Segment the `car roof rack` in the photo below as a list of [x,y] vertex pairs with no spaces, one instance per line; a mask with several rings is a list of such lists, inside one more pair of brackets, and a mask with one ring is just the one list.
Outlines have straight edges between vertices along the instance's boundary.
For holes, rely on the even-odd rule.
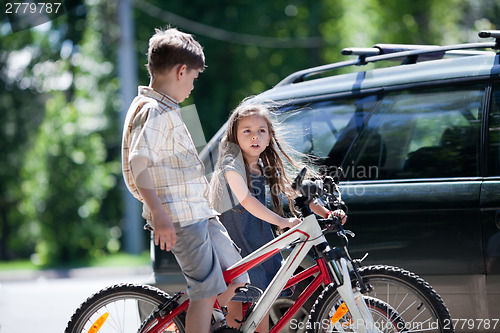
[[438,45],[417,45],[395,44],[377,44],[370,48],[344,48],[341,52],[342,55],[356,55],[360,57],[360,63],[363,64],[367,56],[372,56],[396,53],[410,51],[428,50],[431,53],[419,53],[412,56],[400,56],[388,59],[387,60],[397,61],[402,60],[404,64],[416,63],[418,61],[423,61],[434,60],[443,58],[445,54],[455,56],[467,56],[484,54],[484,51],[456,50],[442,51],[436,51],[436,49],[442,47]]
[[470,43],[444,46],[434,45],[417,45],[395,44],[377,44],[370,48],[345,48],[340,52],[344,55],[354,55],[359,57],[357,59],[344,61],[315,67],[295,72],[279,82],[276,86],[281,86],[305,81],[307,77],[335,69],[351,66],[360,66],[386,60],[398,61],[402,60],[402,64],[413,64],[419,61],[433,60],[443,58],[445,54],[452,56],[469,56],[473,55],[484,54],[484,51],[471,51],[474,49],[479,49],[490,48],[496,50],[500,50],[500,30],[480,31],[478,35],[481,38],[495,38],[495,42]]

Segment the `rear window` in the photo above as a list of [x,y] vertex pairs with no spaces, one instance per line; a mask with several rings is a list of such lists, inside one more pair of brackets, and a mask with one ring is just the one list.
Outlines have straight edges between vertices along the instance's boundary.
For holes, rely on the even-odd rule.
[[491,110],[489,118],[489,126],[488,130],[489,140],[489,153],[488,155],[489,159],[488,163],[489,167],[489,176],[496,176],[500,175],[500,83],[495,83],[492,96]]
[[[328,166],[342,166],[345,180],[453,177],[470,177],[479,175],[479,149],[482,106],[485,88],[484,84],[466,86],[400,91],[386,94],[382,96],[376,95],[349,99],[322,101],[305,105],[291,106],[281,110],[278,117],[285,130],[287,140],[296,150],[319,158],[319,163]],[[500,147],[497,142],[495,150]],[[500,128],[499,122],[495,128]]]
[[368,179],[428,178],[447,177],[470,177],[479,175],[479,150],[482,106],[485,89],[483,85],[469,87],[437,89],[420,91],[406,91],[387,94],[367,121],[346,158],[343,167],[352,171],[347,173],[347,179],[357,180]]

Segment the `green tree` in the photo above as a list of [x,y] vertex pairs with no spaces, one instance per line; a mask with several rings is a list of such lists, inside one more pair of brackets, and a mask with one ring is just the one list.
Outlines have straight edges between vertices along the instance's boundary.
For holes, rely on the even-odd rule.
[[48,97],[47,91],[54,81],[44,81],[42,77],[44,68],[48,60],[59,56],[59,51],[50,47],[49,36],[39,30],[26,30],[13,34],[8,31],[8,25],[4,23],[0,32],[0,83],[2,90],[0,97],[0,168],[0,259],[7,259],[20,256],[25,257],[32,253],[35,243],[25,232],[23,223],[25,217],[18,211],[17,206],[23,197],[20,185],[22,178],[19,172],[23,165],[26,153],[33,142],[36,130],[44,118],[45,113],[43,105]]
[[[239,2],[220,0],[208,2],[201,0],[194,0],[187,3],[182,1],[139,0],[135,2],[137,56],[140,64],[144,64],[146,60],[144,54],[147,50],[147,42],[155,28],[172,25],[183,31],[194,34],[204,48],[207,60],[207,68],[197,81],[191,99],[185,103],[195,103],[208,140],[213,135],[227,118],[231,110],[244,98],[261,92],[270,88],[291,72],[321,64],[320,49],[325,43],[319,32],[321,8],[320,2],[295,1],[291,3],[287,0],[265,1],[245,1]],[[142,65],[140,75],[140,84],[148,84],[147,73]]]
[[[64,55],[46,60],[36,78],[44,85],[50,85],[56,78],[58,83],[66,79],[67,86],[50,86],[46,94],[45,112],[43,120],[37,130],[33,144],[26,156],[21,175],[21,187],[23,199],[19,205],[19,210],[25,219],[23,231],[29,238],[34,240],[38,262],[43,266],[70,262],[100,255],[108,251],[117,251],[120,247],[118,240],[119,233],[113,232],[113,227],[119,225],[120,213],[120,201],[112,194],[113,202],[107,202],[110,192],[116,191],[116,180],[121,171],[117,151],[119,137],[116,116],[118,83],[113,63],[109,59],[114,56],[116,29],[109,29],[104,22],[116,27],[116,4],[96,0],[84,8],[74,9],[85,15],[85,19],[80,23],[73,21],[75,12],[52,21],[54,31],[67,32],[51,46],[58,50]],[[102,208],[108,205],[109,211]]]
[[97,218],[106,191],[114,185],[113,173],[109,166],[105,164],[106,152],[102,137],[95,129],[104,120],[91,112],[82,112],[74,103],[68,102],[63,93],[58,93],[47,102],[46,107],[47,113],[37,135],[35,144],[27,157],[23,175],[26,180],[21,185],[26,198],[22,205],[22,211],[32,222],[29,229],[37,241],[36,250],[41,264],[66,263],[93,255],[97,255],[106,248],[109,233],[105,224]]

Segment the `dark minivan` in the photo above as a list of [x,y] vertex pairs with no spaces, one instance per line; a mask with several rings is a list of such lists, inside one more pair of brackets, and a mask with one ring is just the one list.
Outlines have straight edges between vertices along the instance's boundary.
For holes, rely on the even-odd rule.
[[[357,234],[351,242],[351,253],[360,258],[369,253],[363,264],[383,264],[399,266],[418,274],[431,284],[443,298],[450,311],[457,331],[500,331],[500,66],[499,61],[500,31],[480,32],[480,37],[493,37],[496,41],[448,46],[431,46],[378,44],[371,48],[352,48],[343,50],[343,54],[358,56],[354,59],[305,70],[290,75],[271,89],[247,101],[251,103],[270,103],[290,145],[298,151],[317,157],[320,165],[343,168],[341,186],[343,198],[349,208],[348,228]],[[225,129],[225,124],[200,154],[209,176],[216,162],[219,139]],[[155,274],[161,275],[161,265],[155,265]],[[379,65],[398,60],[385,67]],[[343,74],[331,73],[342,69]]]

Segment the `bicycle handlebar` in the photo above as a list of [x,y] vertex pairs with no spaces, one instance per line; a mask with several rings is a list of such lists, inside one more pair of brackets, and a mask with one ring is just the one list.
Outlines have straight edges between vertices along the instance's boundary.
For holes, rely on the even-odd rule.
[[291,185],[294,190],[299,191],[303,181],[307,172],[307,168],[304,167],[298,174]]
[[[331,205],[336,206],[335,209],[343,208],[347,211],[347,207],[341,198],[341,193],[338,185],[339,183],[339,172],[340,168],[338,168],[333,177],[328,176],[324,176],[323,179],[313,180],[305,180],[307,168],[303,168],[294,180],[292,184],[292,188],[300,193],[301,195],[295,199],[295,204],[303,213],[307,211],[309,203],[318,198],[326,195],[327,201],[327,205]],[[354,232],[344,230],[341,218],[332,217],[327,219],[317,219],[318,223],[325,233],[336,232],[342,243],[348,257],[351,260],[348,249],[349,241],[347,235],[354,237]]]
[[322,179],[310,180],[304,180],[307,172],[307,168],[303,168],[297,175],[292,184],[292,188],[300,193],[301,197],[296,202],[299,209],[303,211],[305,207],[309,205],[309,203],[318,198],[325,196],[329,199],[328,203],[336,206],[336,208],[331,210],[338,209],[343,206],[347,208],[342,200],[338,184],[339,184],[339,172],[340,168],[338,168],[333,177],[325,175]]
[[341,223],[341,219],[335,218],[333,219],[317,219],[317,220],[319,224],[322,229],[327,229],[332,232],[337,232],[343,230],[342,224]]

